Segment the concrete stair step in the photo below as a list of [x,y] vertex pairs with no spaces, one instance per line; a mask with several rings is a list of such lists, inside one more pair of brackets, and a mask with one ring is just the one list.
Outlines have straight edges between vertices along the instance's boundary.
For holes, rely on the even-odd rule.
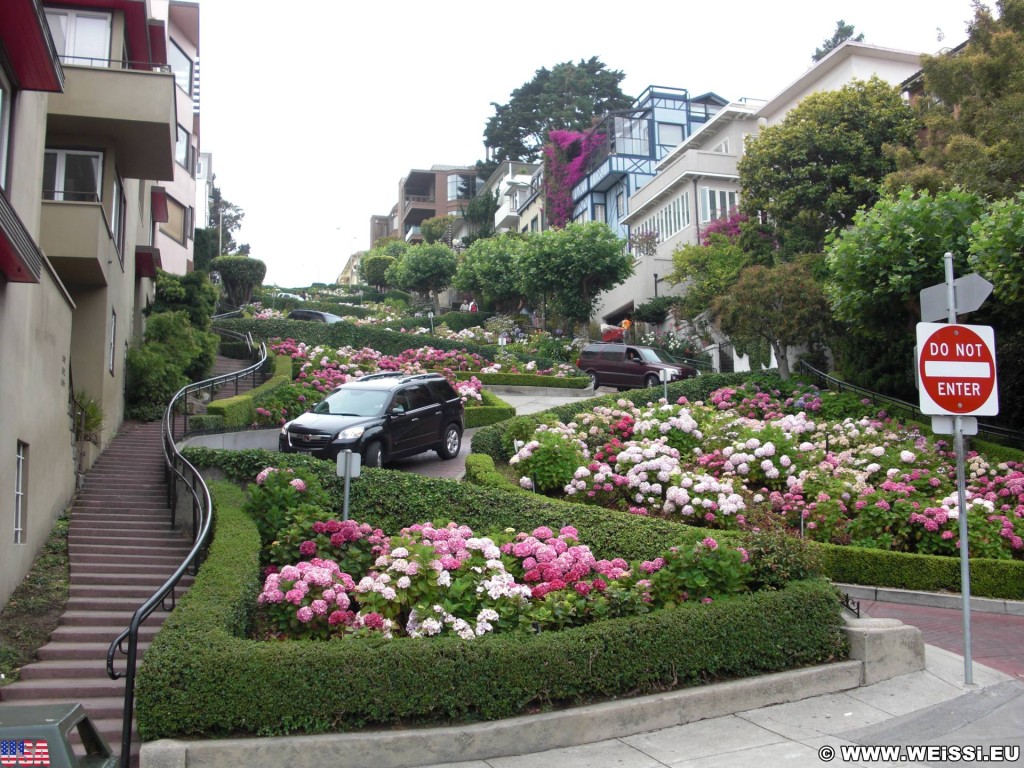
[[[58,643],[111,643],[127,626],[127,622],[123,625],[99,626],[95,627],[85,626],[58,626],[51,636],[51,642]],[[146,625],[139,627],[139,640],[151,641],[153,637],[159,630],[161,626],[155,625],[151,626]]]
[[[60,626],[73,626],[117,628],[115,635],[128,626],[135,610],[76,610],[66,610],[60,619]],[[149,616],[142,627],[152,626],[159,627],[168,616],[167,612],[159,610]]]
[[[37,656],[41,661],[52,660],[69,660],[80,659],[98,661],[105,665],[110,642],[115,638],[116,634],[104,642],[72,643],[49,643],[38,649]],[[138,647],[142,649],[148,646],[148,642],[144,643],[140,642]],[[121,668],[123,668],[124,656],[120,657]]]
[[[76,702],[81,703],[90,719],[121,719],[124,709],[123,693],[118,696],[106,696],[88,697],[76,696],[71,694],[61,695],[56,691],[48,698],[39,697],[28,699],[7,699],[7,692],[13,688],[12,685],[0,690],[0,694],[4,701],[16,702],[20,704],[35,704],[48,705],[65,704],[69,702]],[[120,744],[120,736],[117,741],[110,744],[117,750]]]
[[71,595],[67,601],[66,611],[100,611],[127,612],[130,617],[136,610],[142,606],[145,600],[137,597],[117,597],[109,595]]
[[191,545],[186,542],[179,545],[168,542],[163,546],[125,545],[112,546],[107,539],[103,544],[89,543],[69,543],[69,554],[74,562],[76,555],[99,554],[111,560],[122,559],[131,556],[147,557],[152,556],[171,556],[178,557],[179,563],[191,549]]
[[168,576],[175,570],[179,560],[168,563],[152,563],[147,561],[129,562],[94,563],[76,563],[71,566],[72,579],[82,576],[98,574],[144,574]]
[[22,667],[19,672],[19,681],[58,679],[62,680],[90,678],[97,678],[108,679],[105,662],[101,663],[95,660],[81,659],[71,659],[69,660],[59,660],[37,661]]
[[69,592],[70,597],[125,598],[138,598],[140,605],[153,594],[160,585],[130,584],[113,585],[109,584],[101,584],[83,585],[71,584]]
[[[77,574],[73,580],[74,584],[78,586],[86,586],[103,585],[112,587],[129,586],[143,586],[149,588],[151,593],[164,584],[172,573],[161,573],[143,572],[141,573],[111,573]],[[190,586],[194,578],[188,574],[184,574],[178,584],[184,587]]]

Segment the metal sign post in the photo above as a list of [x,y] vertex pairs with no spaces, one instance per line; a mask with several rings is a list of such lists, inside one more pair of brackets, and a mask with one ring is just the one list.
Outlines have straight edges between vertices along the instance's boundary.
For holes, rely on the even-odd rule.
[[668,369],[662,368],[659,373],[661,379],[663,383],[664,393],[664,398],[667,404],[668,402],[668,384],[670,377],[670,373]]
[[989,327],[957,325],[957,315],[977,310],[992,290],[992,285],[976,274],[954,279],[953,254],[948,252],[944,256],[945,283],[927,288],[920,292],[922,321],[937,320],[946,315],[947,325],[939,326],[926,322],[919,323],[916,372],[920,391],[920,405],[922,413],[933,415],[933,431],[939,434],[953,434],[956,463],[964,652],[964,684],[973,684],[970,609],[970,570],[966,492],[964,435],[977,433],[976,415],[995,415],[998,411],[994,335]]
[[343,520],[349,520],[349,503],[350,479],[360,477],[361,457],[360,453],[353,453],[349,448],[344,451],[339,453],[337,457],[337,475],[344,478],[343,513]]

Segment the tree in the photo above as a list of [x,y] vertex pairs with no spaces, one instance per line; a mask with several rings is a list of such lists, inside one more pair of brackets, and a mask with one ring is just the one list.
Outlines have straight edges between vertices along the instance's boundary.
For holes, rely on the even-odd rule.
[[462,212],[462,216],[470,226],[471,236],[463,240],[470,242],[483,238],[491,237],[495,231],[495,215],[499,207],[499,199],[497,189],[492,192],[484,192],[473,197],[468,203]]
[[848,226],[859,208],[872,206],[879,196],[879,184],[886,175],[895,169],[894,161],[881,152],[884,145],[911,146],[918,125],[912,110],[903,101],[897,89],[874,76],[870,81],[854,81],[837,91],[811,93],[779,123],[765,128],[749,144],[738,166],[744,193],[742,210],[755,219],[762,213],[775,223],[777,240],[783,256],[821,252],[828,231]]
[[405,290],[414,291],[430,299],[436,312],[439,308],[437,294],[450,285],[457,268],[457,261],[454,251],[443,243],[413,245],[407,249],[404,256],[390,267],[386,274],[387,282]]
[[234,306],[241,307],[250,302],[254,286],[261,284],[266,273],[266,265],[263,261],[245,256],[219,256],[211,262],[211,269],[219,273],[229,302]]
[[197,271],[181,276],[158,270],[154,303],[147,309],[147,315],[176,311],[185,311],[192,326],[200,330],[208,330],[220,293],[218,287],[211,282],[206,272]]
[[363,282],[380,290],[388,286],[387,271],[396,260],[394,257],[374,249],[362,258],[359,265],[359,269]]
[[507,104],[491,103],[496,112],[487,122],[483,137],[489,160],[495,165],[504,160],[536,161],[551,129],[582,130],[591,127],[595,120],[608,112],[628,108],[633,101],[619,89],[626,74],[618,70],[609,70],[596,56],[576,63],[570,61],[557,64],[550,70],[543,68],[537,70],[533,78],[512,92]]
[[829,308],[820,286],[802,263],[793,262],[771,267],[756,265],[744,269],[731,291],[716,298],[712,306],[712,314],[739,352],[759,341],[767,342],[775,354],[780,376],[784,380],[790,377],[788,351],[790,347],[816,344],[822,340],[830,320]]
[[216,228],[196,228],[194,236],[193,265],[195,271],[208,272],[210,268],[210,262],[219,255],[217,251],[218,244],[217,240],[218,234]]
[[811,59],[816,62],[821,60],[833,50],[848,40],[853,40],[856,42],[864,42],[864,34],[862,33],[854,37],[854,26],[846,24],[844,20],[837,20],[836,29],[832,37],[825,40],[821,47],[817,48]]
[[455,217],[451,215],[428,218],[420,224],[421,233],[423,238],[426,243],[431,244],[440,241],[445,241],[450,239],[450,229]]
[[1024,184],[1024,134],[1021,130],[1021,115],[1024,110],[1024,90],[1020,85],[1024,76],[1024,0],[999,0],[996,5],[1000,12],[997,19],[985,5],[975,2],[975,18],[968,27],[969,37],[964,47],[942,55],[923,57],[924,86],[916,104],[925,127],[914,150],[906,150],[896,155],[900,170],[886,180],[886,188],[894,192],[906,185],[935,192],[957,186],[976,191],[993,199],[1013,196]]
[[685,244],[672,253],[673,271],[665,277],[672,284],[685,284],[685,294],[676,300],[681,314],[690,319],[694,319],[709,309],[715,298],[726,293],[736,281],[743,269],[754,263],[741,244],[740,226],[746,221],[746,216],[735,212],[728,217],[712,223],[705,231],[701,244]]
[[606,224],[599,222],[569,224],[563,229],[554,229],[531,235],[520,259],[522,287],[525,294],[546,298],[549,307],[574,325],[588,322],[595,309],[600,294],[622,283],[633,271],[633,257],[624,249],[624,242],[618,238]]
[[1003,303],[1010,305],[1024,305],[1024,192],[1018,192],[1014,198],[995,201],[981,217],[971,225],[970,262],[980,274],[992,283],[994,296]]
[[969,228],[984,210],[984,201],[976,194],[957,189],[933,195],[927,192],[915,195],[909,188],[894,198],[885,198],[855,216],[852,227],[838,233],[828,246],[826,291],[835,319],[845,325],[846,332],[831,346],[845,380],[907,399],[915,398],[913,371],[914,328],[920,317],[919,290],[944,280],[943,253],[954,252],[956,274],[968,272]]
[[[240,207],[223,198],[219,187],[215,185],[216,177],[215,173],[211,178],[212,194],[210,213],[211,228],[218,238],[215,242],[219,242],[221,253],[216,255],[223,255],[239,252],[240,246],[234,241],[234,233],[240,229],[245,213]],[[248,254],[248,245],[244,243],[245,253]]]
[[494,306],[497,311],[507,313],[516,312],[527,298],[524,294],[520,277],[520,257],[527,245],[524,236],[514,233],[503,233],[494,237],[474,241],[460,257],[458,268],[452,284],[458,291],[474,296],[480,301]]

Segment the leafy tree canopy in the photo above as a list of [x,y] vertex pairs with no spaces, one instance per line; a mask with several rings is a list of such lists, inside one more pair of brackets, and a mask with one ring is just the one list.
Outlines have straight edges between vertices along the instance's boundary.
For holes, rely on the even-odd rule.
[[1021,305],[1024,301],[1024,192],[1018,192],[1014,198],[995,201],[984,215],[971,225],[970,262],[980,274],[991,282],[995,298],[1008,305]]
[[218,235],[216,228],[196,228],[194,235],[193,266],[195,271],[209,272],[210,262],[217,257]]
[[624,241],[620,240],[605,223],[589,222],[581,224],[569,224],[563,229],[553,229],[532,235],[520,261],[523,292],[531,296],[546,297],[548,306],[571,323],[580,324],[588,322],[595,309],[598,296],[623,282],[633,271],[633,257],[624,249]]
[[411,245],[402,258],[391,265],[386,274],[387,283],[405,290],[410,290],[431,298],[436,312],[437,308],[437,293],[449,286],[456,271],[457,261],[454,251],[443,243]]
[[911,146],[918,125],[913,112],[903,101],[897,89],[875,76],[869,81],[854,81],[839,90],[810,94],[779,123],[765,128],[751,141],[738,165],[744,193],[742,209],[753,218],[762,211],[775,223],[778,242],[784,255],[821,252],[828,231],[849,226],[857,209],[871,206],[878,198],[880,181],[895,168],[893,160],[881,153],[884,145]]
[[218,287],[211,282],[206,272],[196,271],[181,276],[158,270],[155,300],[147,310],[147,314],[181,311],[186,312],[192,326],[201,330],[208,330],[220,293]]
[[387,286],[387,270],[396,262],[396,258],[378,250],[374,249],[362,258],[359,265],[359,271],[364,282],[375,287],[380,290]]
[[445,240],[449,232],[449,228],[455,220],[453,215],[428,218],[420,224],[421,232],[425,242],[429,244]]
[[250,302],[254,286],[261,284],[266,274],[266,265],[263,261],[245,256],[219,256],[211,262],[211,270],[218,272],[229,301],[233,306],[240,307]]
[[[216,174],[211,177],[212,191],[212,200],[210,209],[211,225],[210,229],[214,229],[214,235],[220,242],[222,253],[218,255],[241,253],[248,255],[249,249],[248,244],[237,244],[233,236],[240,228],[245,215],[244,210],[223,198],[220,188],[216,184]],[[221,230],[218,237],[218,226]]]
[[473,296],[479,301],[495,308],[498,312],[511,313],[519,309],[522,302],[528,299],[524,294],[519,276],[521,255],[528,246],[528,242],[523,236],[513,233],[505,233],[489,238],[475,240],[460,257],[458,268],[452,285],[460,292]]
[[836,29],[831,38],[826,39],[823,43],[821,47],[817,48],[811,59],[816,62],[821,60],[837,47],[848,40],[852,40],[856,42],[864,42],[864,34],[862,33],[854,37],[854,33],[855,27],[846,23],[843,19],[837,21],[836,25]]
[[557,64],[551,69],[539,68],[532,79],[513,91],[508,102],[504,104],[491,103],[496,113],[488,119],[484,134],[484,142],[490,160],[494,165],[504,160],[537,161],[549,131],[553,129],[582,130],[590,128],[595,119],[608,112],[628,108],[633,101],[619,89],[626,74],[618,70],[609,70],[596,56],[576,63],[570,61]]
[[499,206],[498,191],[486,192],[477,195],[470,200],[463,211],[463,217],[469,224],[473,234],[464,240],[471,242],[481,238],[491,237],[495,231],[495,216]]
[[730,291],[716,298],[712,306],[712,314],[740,353],[761,341],[768,343],[775,355],[781,378],[788,379],[790,375],[788,347],[816,344],[822,340],[831,320],[828,304],[820,286],[803,263],[791,262],[772,267],[756,265],[744,269]]
[[692,319],[707,311],[715,298],[726,293],[737,280],[742,270],[752,264],[750,257],[739,244],[738,238],[721,233],[712,233],[705,241],[704,245],[688,244],[680,247],[672,254],[673,271],[665,277],[671,283],[685,285],[685,292],[678,302],[680,312],[686,317]]
[[993,198],[1012,197],[1024,184],[1024,133],[1021,129],[1024,98],[1024,0],[998,0],[998,18],[983,4],[975,2],[975,17],[968,27],[969,37],[965,47],[937,56],[926,56],[923,61],[924,89],[916,103],[927,131],[923,132],[915,150],[897,153],[899,171],[886,180],[886,188],[893,192],[906,185],[937,191],[958,185]]

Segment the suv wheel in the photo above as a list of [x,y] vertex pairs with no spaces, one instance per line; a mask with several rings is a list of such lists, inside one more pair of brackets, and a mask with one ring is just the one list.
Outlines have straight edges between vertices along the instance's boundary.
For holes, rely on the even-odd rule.
[[595,391],[600,385],[597,373],[592,370],[586,372],[589,377],[592,386]]
[[367,446],[363,463],[366,467],[377,468],[382,467],[382,451],[380,442],[374,441]]
[[645,385],[649,388],[653,388],[657,386],[660,382],[659,377],[653,374],[650,374],[645,377]]
[[448,460],[455,458],[458,455],[461,448],[461,434],[458,428],[455,424],[449,424],[445,430],[443,443],[437,452],[441,459]]

